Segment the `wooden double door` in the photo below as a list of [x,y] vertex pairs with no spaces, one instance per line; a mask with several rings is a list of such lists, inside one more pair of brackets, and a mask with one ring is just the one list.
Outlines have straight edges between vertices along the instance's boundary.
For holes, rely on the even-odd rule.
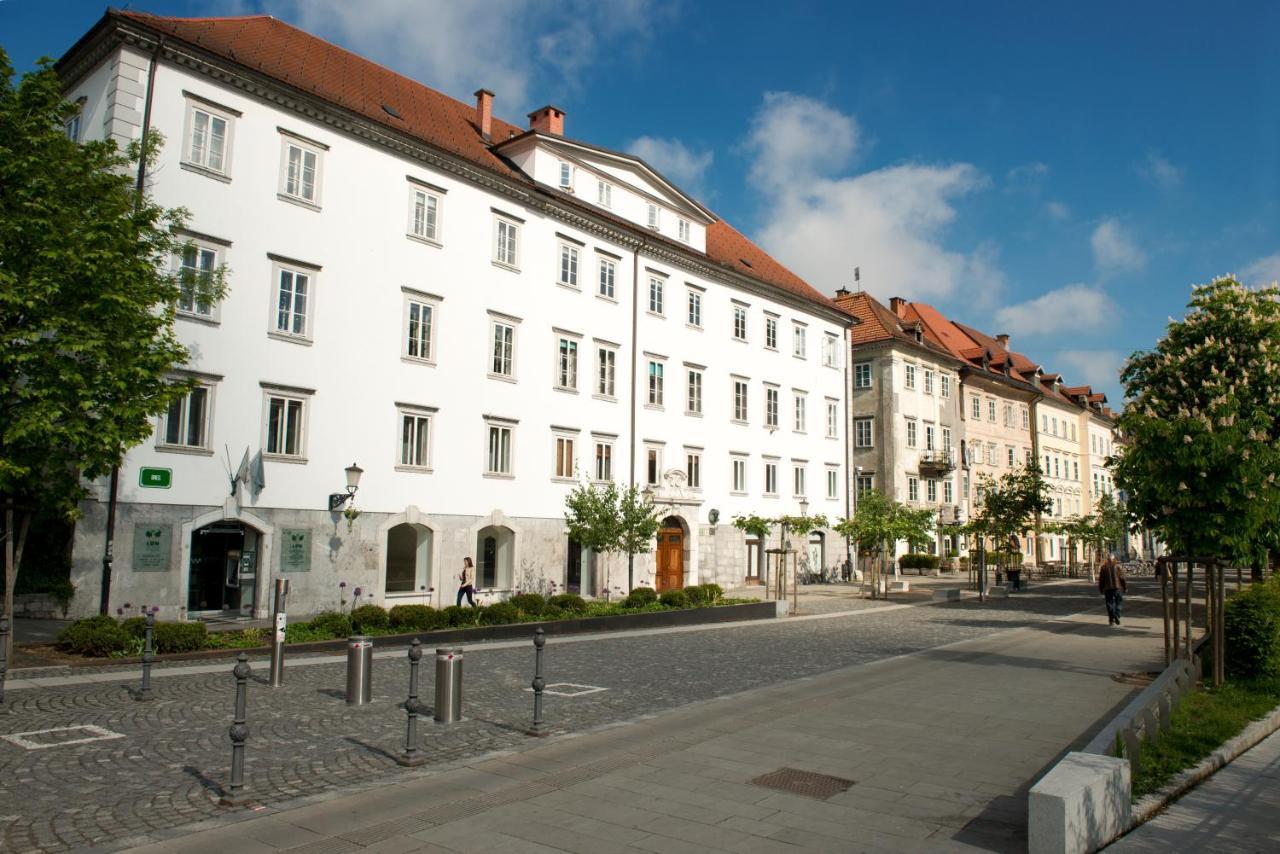
[[683,528],[676,525],[665,525],[658,531],[656,555],[657,566],[655,584],[659,593],[669,590],[682,588],[684,584],[684,559],[685,537]]

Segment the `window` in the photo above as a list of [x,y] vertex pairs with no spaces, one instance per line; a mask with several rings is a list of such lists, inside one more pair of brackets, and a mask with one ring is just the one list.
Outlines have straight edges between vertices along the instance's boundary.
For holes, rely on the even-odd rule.
[[766,387],[765,392],[765,426],[768,428],[777,428],[778,424],[778,389],[775,387]]
[[512,474],[512,448],[513,428],[507,424],[495,423],[488,423],[488,445],[486,459],[486,473],[492,475],[503,475],[508,476]]
[[995,443],[991,443],[986,446],[987,464],[994,466],[996,463],[997,445]]
[[802,465],[793,465],[793,497],[804,497],[806,494],[806,468]]
[[663,400],[664,364],[658,361],[650,360],[648,364],[648,405],[659,407],[663,406]]
[[433,533],[429,527],[412,524],[399,524],[387,531],[385,575],[385,592],[388,597],[399,595],[425,595],[432,583],[432,569]]
[[776,496],[778,491],[777,478],[777,462],[767,461],[764,464],[764,494],[768,496]]
[[793,356],[800,358],[807,358],[806,347],[806,327],[801,324],[797,323],[793,325]]
[[773,350],[777,350],[777,318],[766,316],[765,321],[765,348]]
[[747,489],[747,463],[745,458],[739,457],[733,457],[731,466],[732,472],[732,492],[739,493],[745,493]]
[[192,241],[182,247],[179,259],[179,270],[180,294],[176,308],[179,313],[209,319],[215,317],[215,306],[207,300],[208,291],[219,263],[218,250],[210,246]]
[[933,479],[926,479],[926,500],[931,503],[937,503],[937,490],[938,482]]
[[919,478],[912,476],[908,476],[907,480],[908,488],[908,500],[914,502],[919,501]]
[[559,188],[565,190],[572,190],[572,168],[571,164],[562,161],[559,165]]
[[688,486],[691,488],[697,489],[701,487],[700,476],[700,464],[701,456],[700,452],[691,450],[686,450],[686,478]]
[[1073,471],[1073,479],[1079,482],[1079,466],[1078,461],[1072,461]]
[[659,447],[649,446],[646,449],[646,483],[649,485],[656,485],[659,481],[661,469],[661,450]]
[[872,366],[870,362],[862,362],[854,364],[854,388],[870,388],[872,384]]
[[832,439],[838,438],[839,432],[839,402],[828,399],[826,402],[826,437]]
[[266,453],[274,456],[300,458],[305,456],[304,434],[305,418],[305,399],[277,394],[269,394],[267,398]]
[[733,338],[745,342],[747,339],[747,315],[746,308],[735,305],[733,309]]
[[513,221],[500,217],[495,217],[495,226],[494,263],[510,268],[517,268],[519,259],[518,248],[520,226]]
[[949,398],[951,393],[951,376],[944,374],[940,376],[940,394],[942,398]]
[[579,248],[563,243],[560,246],[560,259],[558,283],[571,288],[578,288]]
[[1027,448],[1025,451],[1025,462],[1029,467],[1033,461],[1033,455],[1031,449]]
[[1058,421],[1056,417],[1051,417],[1051,429],[1052,435],[1057,436],[1058,434]]
[[678,236],[681,241],[685,242],[689,242],[691,232],[690,223],[684,219],[678,219]]
[[599,265],[599,295],[611,299],[615,299],[616,266],[614,261],[602,258]]
[[558,337],[557,346],[556,387],[565,390],[577,390],[579,341],[562,335]]
[[210,449],[208,432],[210,408],[211,386],[199,385],[192,389],[189,394],[172,402],[165,413],[161,416],[158,437],[158,445],[164,447],[198,449]]
[[64,131],[67,138],[73,142],[79,142],[81,126],[81,119],[82,113],[78,111],[65,122],[64,127]]
[[594,476],[596,481],[604,482],[612,479],[612,456],[613,446],[611,442],[597,440],[595,444],[595,465]]
[[433,302],[427,301],[416,295],[405,295],[405,331],[402,355],[409,359],[429,361],[433,359],[433,340],[436,306]]
[[836,336],[829,334],[825,334],[823,340],[822,361],[824,367],[839,368],[839,357],[838,340]]
[[417,469],[431,469],[430,445],[432,416],[429,412],[402,408],[399,411],[401,421],[399,466]]
[[1006,446],[1007,454],[1007,463],[1008,467],[1012,468],[1016,466],[1016,449],[1012,446]]
[[1071,423],[1070,425],[1071,439],[1073,442],[1077,441],[1077,432],[1075,423]]
[[557,435],[554,440],[554,477],[560,479],[573,479],[575,472],[576,461],[574,453],[575,447],[575,441],[572,437]]
[[806,432],[807,424],[807,398],[805,394],[800,392],[796,392],[794,398],[794,431],[798,433],[802,433]]
[[1047,453],[1044,457],[1044,472],[1045,476],[1048,476],[1051,470],[1051,461],[1050,457]]
[[950,504],[954,503],[953,486],[952,480],[943,480],[943,503]]
[[[185,163],[221,175],[227,175],[229,171],[230,145],[233,111],[215,108],[208,104],[188,99],[187,130],[187,144],[185,148]],[[70,121],[68,125],[68,135],[75,142],[78,138],[80,114],[74,116],[76,135],[71,137]]]
[[989,422],[994,423],[996,422],[996,401],[993,399],[987,399],[988,417]]
[[602,396],[610,398],[615,397],[616,355],[616,350],[608,347],[598,347],[597,352],[597,371],[596,394]]
[[1042,413],[1041,433],[1049,433],[1048,416]]
[[695,414],[700,415],[702,411],[703,372],[699,369],[693,368],[687,368],[687,387],[686,414]]
[[931,424],[925,424],[925,450],[930,451],[936,450],[935,438],[936,434],[936,427]]
[[514,345],[515,325],[498,320],[492,320],[491,325],[491,349],[490,376],[514,379]]
[[313,143],[305,142],[298,138],[286,136],[283,141],[284,157],[281,194],[286,200],[299,201],[315,206],[319,204],[319,172],[321,152],[320,147]]
[[873,418],[854,418],[855,436],[855,447],[868,448],[873,447]]
[[913,448],[917,447],[917,423],[915,419],[909,418],[906,421],[906,444],[908,448]]
[[439,241],[439,221],[440,197],[435,194],[413,186],[410,191],[410,206],[409,235],[434,243]]
[[275,334],[298,338],[310,338],[309,317],[313,295],[311,291],[312,273],[299,269],[277,265],[278,282],[274,329]]
[[1003,423],[1005,427],[1013,427],[1013,409],[1012,404],[1006,402],[1003,406]]
[[951,428],[943,426],[942,429],[942,449],[944,452],[949,454],[952,449],[952,432]]
[[649,300],[648,309],[651,314],[664,315],[663,288],[663,281],[657,277],[649,277]]
[[934,379],[935,375],[933,370],[925,369],[923,373],[924,377],[924,393],[932,395],[934,392]]
[[970,395],[971,409],[971,416],[973,420],[980,420],[981,414],[981,405],[980,398],[976,395]]
[[658,206],[651,203],[647,205],[647,224],[650,229],[658,230],[660,226],[659,211]]
[[689,290],[687,294],[687,322],[690,326],[701,328],[702,324],[702,294],[694,290]]
[[745,423],[748,419],[748,384],[746,380],[734,379],[733,384],[734,408],[733,420]]
[[827,494],[827,499],[834,499],[838,498],[839,474],[837,469],[828,468],[826,472]]
[[611,207],[612,199],[612,186],[604,181],[598,181],[598,193],[597,200],[599,205],[605,207]]
[[1021,415],[1021,421],[1022,429],[1027,430],[1029,429],[1029,409],[1026,405],[1020,407]]
[[908,364],[904,366],[905,370],[905,388],[910,389],[916,389],[916,366]]

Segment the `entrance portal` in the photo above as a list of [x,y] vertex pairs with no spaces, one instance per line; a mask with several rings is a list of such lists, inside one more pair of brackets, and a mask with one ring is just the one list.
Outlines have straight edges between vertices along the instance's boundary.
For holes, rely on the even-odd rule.
[[673,589],[681,589],[684,585],[684,547],[685,535],[682,521],[677,517],[672,516],[665,519],[657,535],[657,568],[655,582],[656,589],[659,593]]
[[196,530],[192,535],[187,608],[191,614],[219,613],[229,616],[252,616],[256,600],[257,564],[259,545],[258,532],[238,522],[223,520]]

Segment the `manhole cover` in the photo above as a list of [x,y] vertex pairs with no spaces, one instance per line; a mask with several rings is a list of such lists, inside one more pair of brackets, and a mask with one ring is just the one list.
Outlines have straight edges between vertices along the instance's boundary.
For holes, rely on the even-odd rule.
[[750,780],[751,784],[799,795],[825,800],[850,788],[855,781],[818,773],[790,768],[782,768]]
[[[582,685],[571,683],[550,683],[544,686],[544,694],[566,697],[573,697],[605,691],[605,687]],[[532,692],[533,688],[525,688],[524,692]]]
[[94,725],[76,725],[0,736],[1,738],[27,750],[38,750],[120,738],[125,736]]

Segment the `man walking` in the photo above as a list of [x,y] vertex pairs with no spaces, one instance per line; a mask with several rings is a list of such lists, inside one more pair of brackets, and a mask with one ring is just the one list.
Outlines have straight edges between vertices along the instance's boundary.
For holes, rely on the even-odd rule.
[[1110,625],[1119,625],[1123,594],[1127,589],[1127,583],[1123,569],[1115,560],[1113,555],[1109,555],[1101,567],[1098,576],[1098,589],[1104,596]]

